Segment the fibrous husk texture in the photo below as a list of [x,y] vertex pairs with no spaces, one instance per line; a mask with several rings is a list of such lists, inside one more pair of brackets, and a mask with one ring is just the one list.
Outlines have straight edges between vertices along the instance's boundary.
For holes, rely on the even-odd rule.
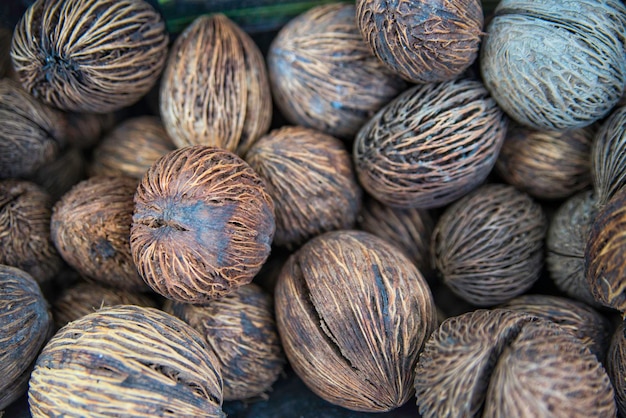
[[151,5],[142,0],[38,0],[31,5],[15,27],[11,50],[12,61],[18,77],[25,89],[38,99],[64,110],[81,112],[107,113],[133,104],[149,91],[160,75],[167,57],[168,36],[163,19]]
[[432,236],[431,245],[431,254],[434,266],[445,284],[456,294],[467,301],[478,306],[491,306],[508,300],[523,293],[531,287],[540,276],[543,265],[544,240],[547,229],[547,221],[539,204],[526,194],[508,185],[496,184],[486,184],[448,207],[438,221]]
[[619,101],[626,83],[626,61],[624,57],[624,35],[626,31],[626,7],[619,0],[590,0],[559,2],[547,2],[539,0],[503,0],[499,4],[486,30],[487,34],[481,48],[480,62],[483,79],[487,88],[505,112],[521,124],[537,129],[561,130],[583,127],[605,116]]
[[606,366],[607,372],[613,385],[615,393],[615,399],[620,416],[626,416],[626,334],[624,321],[617,328],[612,336],[609,348],[607,352]]
[[626,183],[626,106],[622,106],[614,109],[607,119],[603,121],[595,136],[592,148],[591,173],[598,206],[603,207]]
[[54,244],[65,261],[87,279],[110,286],[129,290],[144,291],[148,288],[138,273],[131,255],[130,244],[130,230],[134,205],[133,200],[137,184],[135,179],[121,176],[113,177],[100,176],[91,178],[78,183],[54,205],[51,223],[51,234]]
[[276,314],[279,333],[290,364],[302,380],[318,395],[330,402],[352,410],[375,412],[394,410],[413,396],[412,384],[417,357],[424,343],[436,325],[436,313],[430,290],[421,274],[408,258],[390,244],[371,234],[361,231],[335,231],[326,233],[312,239],[291,256],[281,271],[275,291]]
[[459,75],[471,65],[477,58],[482,35],[484,17],[481,2],[477,0],[443,1],[434,2],[425,0],[407,2],[382,0],[356,0],[356,21],[363,38],[369,45],[376,56],[392,70],[413,83],[429,83],[449,80]]
[[272,131],[258,140],[250,149],[245,158],[250,165],[264,180],[275,205],[276,223],[275,244],[290,247],[296,247],[313,237],[327,231],[352,228],[361,205],[362,190],[357,181],[350,154],[340,140],[316,130],[297,126],[288,126]]
[[31,414],[34,418],[55,416],[76,417],[134,416],[139,417],[226,417],[222,410],[222,381],[217,358],[198,333],[178,318],[155,309],[128,305],[118,305],[99,310],[69,324],[57,332],[44,348],[37,361],[30,380],[29,401]]
[[164,73],[160,89],[160,110],[164,125],[177,147],[197,145],[215,146],[243,155],[254,141],[269,130],[272,116],[272,103],[269,82],[264,57],[250,36],[224,15],[200,16],[180,34],[172,47]]
[[459,198],[475,188],[485,180],[495,163],[506,133],[507,119],[479,81],[468,79],[459,80],[415,86],[399,96],[383,108],[358,132],[354,145],[353,155],[358,178],[368,193],[385,204],[401,208],[430,208],[441,207]]
[[46,301],[37,282],[27,273],[17,268],[4,265],[0,265],[0,376],[0,410],[4,409],[28,390],[28,378],[30,374],[32,365],[41,349],[49,337],[53,326],[51,315]]
[[424,418],[447,417],[568,417],[615,417],[616,411],[613,390],[607,374],[599,361],[582,342],[568,332],[550,322],[528,314],[504,309],[488,310],[481,309],[447,319],[430,337],[420,357],[416,372],[415,386],[419,410]]
[[183,320],[201,333],[218,358],[224,384],[223,397],[225,401],[234,400],[242,400],[265,396],[282,371],[285,361],[275,321],[272,298],[257,285],[250,283],[239,288],[230,294],[204,305],[194,305],[167,301],[166,310]]
[[316,7],[290,21],[276,36],[268,51],[268,64],[273,96],[282,114],[294,124],[313,128],[337,137],[351,139],[362,125],[406,87],[406,82],[386,68],[384,64],[373,55],[368,45],[364,42],[356,25],[354,4],[335,3]]
[[2,250],[0,254],[0,263],[16,267],[28,273],[40,284],[52,278],[61,269],[62,261],[51,239],[50,230],[50,224],[52,212],[52,200],[48,193],[36,184],[28,181],[12,179],[0,180],[0,246]]
[[135,196],[135,206],[131,231],[131,247],[133,258],[143,279],[158,293],[172,300],[187,303],[201,303],[224,296],[240,286],[250,282],[268,257],[275,229],[274,205],[262,179],[245,161],[231,152],[217,148],[198,145],[172,151],[156,161],[141,180]]

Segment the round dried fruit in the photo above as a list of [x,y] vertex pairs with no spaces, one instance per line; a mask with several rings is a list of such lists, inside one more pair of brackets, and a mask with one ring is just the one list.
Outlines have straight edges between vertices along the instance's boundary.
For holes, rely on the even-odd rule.
[[615,393],[615,398],[620,416],[626,416],[626,326],[622,321],[613,334],[607,354],[606,363],[607,373],[611,379]]
[[607,119],[603,121],[595,136],[592,147],[591,170],[594,188],[597,198],[597,205],[600,207],[604,206],[626,183],[626,106],[615,108]]

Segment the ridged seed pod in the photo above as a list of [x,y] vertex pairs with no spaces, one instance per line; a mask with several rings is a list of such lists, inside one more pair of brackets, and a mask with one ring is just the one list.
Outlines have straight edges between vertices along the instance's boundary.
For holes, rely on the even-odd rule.
[[600,207],[604,206],[626,183],[626,106],[622,106],[614,109],[607,119],[603,121],[595,136],[592,148],[591,170],[593,182],[593,186],[597,197],[597,205]]
[[613,334],[607,354],[605,362],[608,374],[614,387],[616,403],[620,416],[626,416],[626,327],[622,321]]

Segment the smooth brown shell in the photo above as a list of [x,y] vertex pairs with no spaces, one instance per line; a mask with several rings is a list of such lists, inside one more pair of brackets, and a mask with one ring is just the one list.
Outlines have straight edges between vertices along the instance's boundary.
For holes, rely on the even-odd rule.
[[240,286],[250,282],[268,257],[275,229],[274,205],[262,179],[245,161],[231,152],[217,148],[198,145],[172,151],[155,162],[142,179],[136,192],[130,243],[133,257],[141,275],[154,291],[170,299],[185,303],[203,303],[226,295]]
[[133,104],[146,94],[159,77],[166,60],[169,39],[164,22],[159,13],[148,3],[142,0],[38,0],[31,5],[15,27],[11,49],[11,57],[17,75],[24,88],[39,100],[64,110],[80,112],[108,113]]
[[591,165],[591,170],[593,181],[593,186],[596,194],[597,204],[600,207],[604,206],[626,183],[626,106],[621,106],[614,109],[607,119],[603,121],[595,136],[592,148]]
[[254,141],[269,130],[272,116],[272,103],[269,82],[264,57],[250,36],[223,14],[200,16],[178,36],[172,47],[162,79],[160,90],[160,110],[164,125],[175,144],[179,147],[198,145],[216,146],[243,155]]
[[336,137],[351,139],[362,125],[374,115],[378,110],[406,88],[406,83],[386,68],[384,64],[374,56],[356,26],[354,4],[332,3],[315,7],[293,19],[278,32],[269,48],[267,60],[273,96],[280,111],[291,123],[316,129]]
[[274,130],[262,137],[250,148],[245,158],[250,165],[265,181],[268,192],[274,201],[276,220],[275,244],[291,248],[299,246],[312,237],[328,231],[353,227],[361,204],[362,191],[356,179],[350,154],[340,140],[316,130],[297,126],[288,126]]
[[430,290],[421,274],[408,258],[387,242],[371,234],[361,231],[335,231],[326,233],[312,239],[291,256],[283,268],[277,283],[275,293],[277,324],[284,350],[293,369],[313,392],[330,402],[352,410],[374,412],[388,411],[399,407],[413,396],[412,384],[417,357],[425,341],[435,327],[437,315]]
[[608,374],[611,379],[615,393],[615,399],[620,416],[626,416],[626,327],[622,321],[615,331],[611,339],[605,362]]
[[400,208],[432,208],[441,207],[456,200],[481,184],[493,168],[506,133],[507,121],[502,112],[479,81],[468,79],[461,79],[453,81],[416,86],[406,91],[378,112],[358,133],[354,144],[353,155],[357,174],[361,184],[369,194],[387,205]]
[[47,344],[38,358],[30,380],[29,398],[30,410],[33,418],[56,416],[78,417],[93,416],[174,417],[226,417],[222,410],[222,381],[217,358],[196,331],[178,318],[155,309],[128,305],[120,305],[101,309],[65,326]]
[[477,306],[491,306],[508,300],[523,293],[531,287],[540,276],[543,265],[544,238],[547,231],[547,220],[540,205],[526,194],[508,185],[487,183],[447,208],[436,224],[431,241],[431,252],[433,265],[446,285],[458,296]]

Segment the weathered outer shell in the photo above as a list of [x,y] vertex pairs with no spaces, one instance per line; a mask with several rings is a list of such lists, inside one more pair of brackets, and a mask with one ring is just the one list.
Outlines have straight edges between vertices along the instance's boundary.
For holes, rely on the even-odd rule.
[[626,183],[626,106],[622,106],[614,109],[607,119],[601,125],[595,136],[592,148],[591,170],[594,188],[597,198],[597,205],[601,207],[605,205]]
[[316,129],[339,138],[352,138],[361,126],[405,88],[407,84],[386,68],[384,64],[374,56],[362,38],[356,25],[354,4],[332,3],[316,7],[290,21],[275,37],[268,51],[268,64],[273,96],[282,113],[291,123]]
[[443,206],[459,198],[476,187],[485,180],[495,163],[506,133],[507,121],[502,112],[479,81],[467,79],[417,86],[408,90],[383,108],[357,133],[353,154],[358,178],[368,193],[387,205],[402,208],[433,208]]
[[136,188],[136,181],[131,177],[93,177],[77,184],[54,205],[51,221],[51,234],[54,244],[65,261],[87,279],[122,289],[143,291],[148,288],[138,273],[132,258],[129,239],[134,204],[133,199]]
[[378,58],[391,69],[408,80],[417,83],[428,83],[449,80],[459,75],[476,60],[482,35],[483,15],[481,0],[438,1],[418,0],[409,2],[380,0],[356,0],[356,22],[363,37]]
[[268,257],[275,229],[274,206],[263,181],[246,162],[234,154],[225,150],[200,145],[178,149],[167,154],[153,164],[141,181],[136,194],[130,242],[133,258],[143,279],[158,293],[170,299],[185,303],[201,303],[224,296],[240,286],[250,282]]
[[490,306],[504,302],[523,293],[530,288],[539,277],[543,266],[543,243],[547,229],[547,221],[540,205],[533,201],[530,196],[508,185],[488,184],[481,187],[448,207],[436,224],[431,241],[431,252],[433,263],[446,285],[452,289],[455,294],[477,306]]
[[596,130],[590,127],[566,131],[549,131],[532,129],[515,124],[509,127],[495,166],[497,172],[507,183],[511,184],[537,198],[544,199],[560,199],[568,197],[588,187],[591,183],[591,171],[590,166],[591,144]]
[[620,99],[626,82],[626,61],[624,57],[624,35],[626,31],[626,9],[622,2],[615,0],[589,0],[554,2],[539,0],[503,0],[498,4],[493,17],[487,27],[487,34],[481,47],[480,65],[485,85],[505,112],[521,124],[538,129],[557,130],[579,128],[590,124],[606,115]]
[[50,224],[52,212],[52,200],[47,192],[32,182],[12,179],[0,180],[0,249],[0,264],[14,266],[30,274],[38,283],[42,283],[52,278],[61,269],[62,261],[50,238]]
[[60,109],[81,112],[107,113],[131,105],[144,96],[157,80],[165,63],[169,38],[163,20],[153,7],[143,0],[38,0],[30,6],[15,28],[11,50],[11,55],[16,73],[24,88],[37,98]]
[[626,416],[626,334],[624,321],[617,328],[612,336],[609,348],[607,352],[606,364],[607,372],[612,382],[615,393],[615,398],[620,416]]
[[209,345],[218,358],[224,383],[223,400],[241,400],[265,395],[282,372],[285,360],[274,318],[272,298],[256,285],[251,283],[238,288],[230,294],[202,306],[167,301],[165,309],[186,322],[203,335]]
[[87,162],[80,149],[72,147],[67,149],[63,152],[53,161],[43,166],[32,176],[32,180],[46,190],[54,203],[58,200],[75,185],[86,178],[87,166]]
[[296,247],[313,237],[327,231],[352,228],[361,205],[362,190],[357,182],[349,152],[340,140],[312,129],[294,126],[277,129],[262,137],[250,148],[245,158],[252,168],[264,179],[268,192],[274,201],[276,218],[275,244],[290,247]]
[[49,341],[38,358],[30,380],[29,403],[33,418],[54,416],[77,417],[131,416],[138,417],[171,416],[182,417],[226,417],[222,411],[222,381],[217,358],[196,331],[179,319],[156,309],[127,305],[119,305],[101,309],[65,326]]
[[141,116],[126,120],[117,126],[113,131],[106,135],[94,151],[90,174],[108,176],[123,175],[140,179],[156,160],[176,148],[158,117],[152,116]]
[[598,359],[575,337],[548,321],[520,312],[497,309],[492,311],[479,310],[447,319],[431,336],[422,352],[417,366],[415,384],[418,405],[423,418],[448,417],[517,417],[531,418],[547,416],[568,418],[603,417],[616,417],[613,389],[606,373]]
[[160,110],[164,125],[175,144],[179,147],[194,145],[216,146],[243,155],[254,141],[269,130],[272,116],[272,105],[269,81],[263,55],[248,34],[222,14],[198,17],[176,40],[172,48],[162,79],[160,91]]
[[314,392],[328,401],[346,408],[362,411],[380,412],[394,409],[406,402],[413,394],[411,387],[415,365],[423,344],[436,325],[436,313],[430,290],[417,268],[395,247],[374,235],[361,231],[336,231],[323,234],[311,240],[291,256],[281,272],[275,291],[277,325],[288,360],[295,371]]
[[48,309],[48,305],[36,281],[27,273],[19,269],[4,265],[0,265],[0,377],[0,411],[25,393],[28,387],[28,377],[30,373],[32,364],[52,331],[52,317]]

